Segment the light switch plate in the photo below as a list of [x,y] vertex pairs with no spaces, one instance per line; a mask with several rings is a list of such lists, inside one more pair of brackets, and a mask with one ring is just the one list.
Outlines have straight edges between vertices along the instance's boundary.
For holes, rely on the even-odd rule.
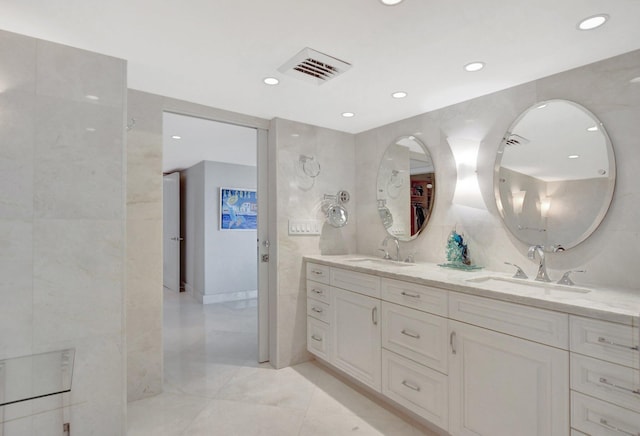
[[321,223],[316,220],[302,220],[292,219],[288,221],[288,234],[294,236],[306,236],[321,235]]

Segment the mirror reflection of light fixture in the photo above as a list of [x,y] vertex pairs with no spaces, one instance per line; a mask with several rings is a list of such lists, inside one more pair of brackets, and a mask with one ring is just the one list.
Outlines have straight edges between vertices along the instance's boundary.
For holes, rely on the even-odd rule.
[[399,170],[393,169],[387,183],[387,192],[390,198],[397,198],[400,192],[404,182],[404,179]]
[[548,217],[549,212],[551,204],[551,197],[546,196],[548,197],[541,198],[540,201],[540,212],[542,217]]
[[526,191],[517,191],[512,193],[512,197],[513,211],[516,214],[521,214],[523,209],[524,200],[526,193]]
[[477,159],[480,142],[478,141],[455,138],[446,138],[449,144],[455,160],[457,169],[457,179],[455,191],[453,199],[453,203],[480,209],[486,209],[480,190],[477,177]]

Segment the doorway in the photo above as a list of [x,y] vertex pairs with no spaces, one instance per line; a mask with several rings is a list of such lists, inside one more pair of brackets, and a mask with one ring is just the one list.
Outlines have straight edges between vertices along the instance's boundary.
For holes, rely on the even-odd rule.
[[[268,248],[267,229],[266,177],[259,177],[262,168],[266,169],[266,158],[267,134],[266,130],[232,124],[170,112],[163,112],[163,165],[165,196],[163,203],[164,221],[163,230],[164,273],[163,282],[167,292],[183,291],[201,304],[246,304],[251,301],[257,305],[257,329],[258,361],[268,361],[268,269],[263,255]],[[232,211],[242,225],[228,227],[229,204],[223,200],[227,194],[236,195]]]

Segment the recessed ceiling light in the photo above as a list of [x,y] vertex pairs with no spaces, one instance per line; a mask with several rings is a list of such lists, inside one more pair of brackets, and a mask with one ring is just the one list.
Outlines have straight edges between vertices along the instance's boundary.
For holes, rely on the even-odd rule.
[[484,62],[476,61],[469,63],[464,66],[465,71],[470,72],[475,72],[480,70],[484,68],[485,64]]
[[536,107],[539,109],[541,109],[547,107],[547,105],[548,104],[544,103]]
[[401,99],[407,97],[408,94],[406,92],[402,91],[397,91],[399,92],[394,92],[392,95],[393,98],[397,99]]
[[630,80],[630,83],[640,83],[640,76],[636,77],[635,77]]
[[388,6],[393,6],[398,4],[402,2],[404,0],[381,0],[381,3]]
[[181,138],[182,137],[178,135],[174,135],[170,137],[175,140],[180,140]]
[[90,100],[96,101],[99,100],[99,97],[94,95],[87,95],[84,97]]
[[86,127],[85,131],[86,130],[88,132],[96,132],[96,129],[92,127]]
[[573,155],[569,155],[568,158],[571,159],[576,159],[580,157],[580,156],[575,154]]
[[590,132],[594,132],[598,131],[598,127],[596,126],[592,126],[586,129],[586,130]]
[[271,77],[267,77],[263,79],[263,82],[268,85],[275,85],[279,84],[279,80],[277,78]]
[[592,30],[601,26],[608,20],[609,16],[606,14],[598,14],[584,19],[579,22],[577,26],[578,30]]
[[292,133],[291,136],[292,137],[296,138],[300,136],[300,134],[296,133]]
[[342,113],[342,116],[346,118],[350,118],[355,116],[355,114],[351,112],[346,112]]

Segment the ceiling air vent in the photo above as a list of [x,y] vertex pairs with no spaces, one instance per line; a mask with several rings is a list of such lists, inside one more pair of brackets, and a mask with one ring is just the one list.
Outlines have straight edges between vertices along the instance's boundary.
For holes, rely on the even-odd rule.
[[531,142],[527,139],[523,137],[516,134],[511,134],[504,138],[504,139],[506,146],[514,146],[525,145]]
[[334,78],[348,70],[352,65],[345,62],[307,47],[302,50],[278,69],[282,73],[320,85]]

